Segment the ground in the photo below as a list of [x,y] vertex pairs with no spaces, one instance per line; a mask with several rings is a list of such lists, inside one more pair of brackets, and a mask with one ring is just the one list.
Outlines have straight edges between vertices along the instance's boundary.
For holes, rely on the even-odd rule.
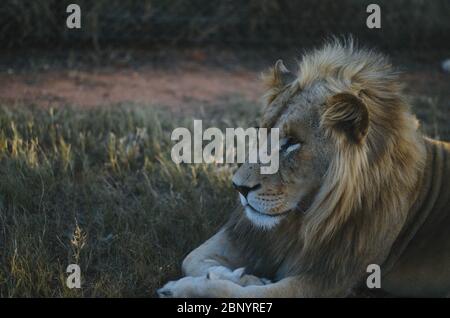
[[[208,165],[175,165],[170,158],[172,128],[180,126],[191,127],[193,117],[204,119],[207,126],[232,127],[254,125],[257,119],[262,88],[258,75],[279,56],[275,54],[254,64],[216,54],[213,63],[200,51],[193,51],[175,63],[145,63],[137,65],[129,63],[71,66],[46,61],[31,65],[1,62],[3,70],[0,74],[0,239],[2,246],[0,257],[0,297],[53,296],[62,297],[99,296],[112,297],[135,296],[141,297],[154,296],[155,288],[179,275],[182,257],[215,231],[238,204],[229,179],[235,167]],[[402,76],[414,111],[421,121],[423,131],[432,137],[450,140],[450,75],[442,73],[439,68],[440,54],[413,55],[403,52],[394,55],[394,62],[405,72]],[[65,284],[67,264],[81,264],[82,289],[70,291]]]
[[10,74],[6,73],[0,75],[0,82],[4,83],[0,89],[0,99],[9,102],[20,101],[26,103],[34,103],[40,105],[58,107],[62,104],[69,104],[87,107],[131,102],[150,105],[162,105],[177,110],[185,104],[213,103],[220,99],[235,95],[239,95],[248,100],[255,101],[260,97],[261,89],[257,73],[252,71],[228,71],[203,67],[199,64],[182,64],[177,69],[170,72],[145,66],[137,70],[132,68],[124,68],[109,70],[84,71],[72,70],[60,70],[37,73]]

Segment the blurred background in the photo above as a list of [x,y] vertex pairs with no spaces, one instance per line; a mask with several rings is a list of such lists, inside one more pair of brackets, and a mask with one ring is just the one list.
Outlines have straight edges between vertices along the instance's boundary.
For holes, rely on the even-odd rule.
[[[237,205],[229,180],[234,167],[206,165],[175,165],[170,159],[171,131],[177,126],[191,127],[193,118],[204,120],[204,126],[243,127],[257,124],[263,90],[259,76],[280,57],[292,71],[304,51],[321,44],[326,37],[352,35],[360,45],[374,48],[388,55],[399,72],[412,107],[420,120],[423,132],[434,138],[450,140],[450,0],[376,0],[381,8],[381,29],[368,29],[366,7],[375,1],[355,0],[300,0],[296,1],[278,0],[139,0],[76,0],[2,0],[0,7],[0,297],[95,297],[154,296],[154,289],[179,276],[182,257],[215,231]],[[67,288],[65,268],[72,263],[81,265],[83,283],[80,290]],[[71,2],[81,6],[81,29],[68,29],[66,8]]]
[[329,0],[316,1],[254,0],[245,1],[227,0],[146,0],[138,1],[118,0],[76,1],[81,8],[81,29],[67,29],[66,24],[66,7],[73,1],[59,0],[4,0],[0,7],[0,63],[1,69],[0,80],[8,84],[0,86],[0,100],[15,101],[18,97],[41,104],[58,106],[63,102],[88,106],[129,101],[176,106],[201,102],[214,102],[217,98],[236,95],[255,101],[261,92],[257,82],[260,72],[280,58],[293,67],[304,50],[318,45],[329,36],[352,35],[360,44],[378,49],[391,56],[399,67],[408,66],[421,85],[440,88],[442,65],[449,57],[450,45],[450,1],[400,0],[393,1],[381,0],[377,2],[381,9],[381,29],[368,29],[366,8],[372,1],[358,0],[333,1]]
[[0,29],[0,40],[5,48],[18,47],[27,48],[34,46],[54,49],[59,48],[92,46],[98,49],[112,47],[130,47],[153,48],[160,45],[201,46],[214,44],[223,48],[260,47],[258,48],[295,46],[316,44],[318,39],[330,34],[349,33],[362,38],[370,44],[392,49],[401,49],[450,48],[450,42],[444,40],[449,31],[449,2],[444,0],[427,1],[423,0],[399,0],[395,1],[381,0],[376,2],[382,9],[382,30],[371,30],[365,27],[366,16],[365,9],[372,2],[363,0],[323,1],[306,0],[298,1],[274,0],[251,0],[245,1],[221,0],[144,0],[140,1],[122,0],[100,0],[94,1],[80,0],[76,2],[83,10],[83,31],[73,32],[63,27],[67,16],[65,8],[74,1],[42,0],[29,1],[5,0],[2,4],[2,25]]

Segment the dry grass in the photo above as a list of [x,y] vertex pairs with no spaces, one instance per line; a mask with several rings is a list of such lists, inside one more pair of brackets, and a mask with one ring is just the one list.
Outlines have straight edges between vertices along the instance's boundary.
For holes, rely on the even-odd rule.
[[[175,126],[192,126],[192,119],[174,119],[167,114],[134,105],[91,110],[64,108],[57,111],[34,108],[0,108],[0,281],[0,297],[106,297],[153,296],[154,289],[178,274],[180,261],[184,255],[214,231],[235,206],[235,197],[229,182],[231,168],[208,165],[175,165],[170,159],[170,133]],[[82,289],[70,291],[65,285],[67,264],[79,263],[82,273]],[[235,118],[209,119],[210,125],[226,126],[236,124],[236,118],[243,112],[237,112]],[[243,111],[249,117],[252,108]],[[243,109],[237,102],[233,109]]]

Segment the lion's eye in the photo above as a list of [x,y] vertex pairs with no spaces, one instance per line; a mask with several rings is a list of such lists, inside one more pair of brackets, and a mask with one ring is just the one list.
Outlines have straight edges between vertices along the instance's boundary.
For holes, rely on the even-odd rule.
[[280,148],[280,152],[283,152],[287,154],[293,151],[297,150],[301,148],[301,143],[297,140],[291,137],[287,137],[289,138],[284,138],[281,142]]

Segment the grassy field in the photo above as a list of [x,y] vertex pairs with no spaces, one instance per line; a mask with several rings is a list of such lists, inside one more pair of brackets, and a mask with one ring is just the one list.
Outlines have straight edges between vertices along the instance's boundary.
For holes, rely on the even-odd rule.
[[[167,280],[178,275],[181,258],[214,231],[223,221],[236,204],[235,196],[229,181],[232,168],[209,165],[175,165],[170,158],[171,145],[170,134],[174,127],[192,127],[192,118],[175,118],[170,114],[137,105],[85,110],[64,108],[58,110],[24,107],[0,107],[0,297],[79,297],[124,297],[132,296],[143,297],[154,296],[154,290]],[[231,106],[233,117],[205,114],[209,119],[206,124],[222,127],[239,124],[238,118],[249,118],[255,108],[237,103]],[[67,264],[79,263],[82,273],[82,288],[71,290],[65,287]]]
[[[27,105],[17,106],[0,106],[0,297],[153,297],[155,289],[180,274],[180,261],[187,253],[215,231],[236,206],[236,197],[229,180],[234,167],[207,165],[176,165],[171,161],[170,152],[173,143],[169,138],[174,127],[192,127],[192,117],[188,114],[178,115],[143,105],[113,105],[109,107],[88,109],[65,107],[49,109]],[[422,121],[424,131],[433,137],[450,140],[448,121],[450,114],[448,95],[438,95],[437,97],[415,96],[413,102],[415,111]],[[196,118],[204,119],[204,126],[233,127],[254,125],[258,111],[257,105],[237,100],[224,107],[210,107],[203,111],[196,111]],[[76,263],[81,266],[82,288],[70,290],[65,285],[67,264]]]

